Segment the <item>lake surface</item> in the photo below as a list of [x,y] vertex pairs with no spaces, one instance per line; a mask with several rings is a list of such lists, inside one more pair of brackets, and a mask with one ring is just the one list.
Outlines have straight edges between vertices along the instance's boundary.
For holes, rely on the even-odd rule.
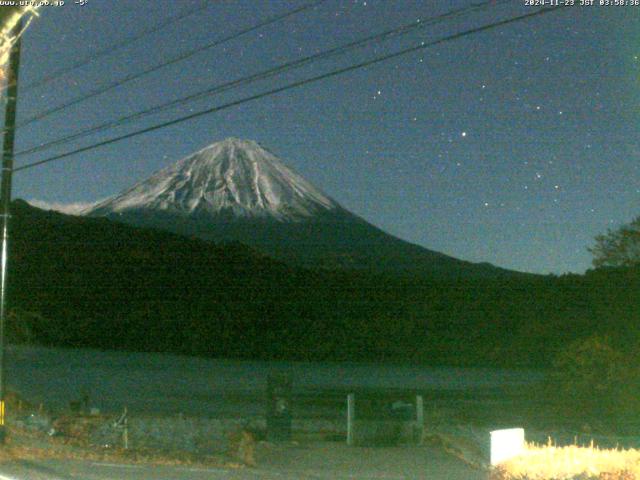
[[[223,403],[237,402],[243,414],[257,413],[262,407],[254,401],[264,394],[268,373],[285,372],[291,375],[295,389],[407,389],[425,391],[470,392],[498,388],[511,388],[538,382],[543,378],[542,372],[523,370],[506,370],[486,368],[457,368],[381,365],[360,363],[272,362],[221,360],[151,353],[106,352],[87,349],[63,349],[17,346],[9,346],[6,355],[7,361],[6,376],[8,388],[18,392],[29,400],[56,408],[65,407],[70,401],[80,399],[86,392],[93,405],[107,412],[120,411],[125,404],[132,412],[147,413],[183,413],[187,415],[215,415]],[[252,398],[253,402],[239,402],[240,398]]]

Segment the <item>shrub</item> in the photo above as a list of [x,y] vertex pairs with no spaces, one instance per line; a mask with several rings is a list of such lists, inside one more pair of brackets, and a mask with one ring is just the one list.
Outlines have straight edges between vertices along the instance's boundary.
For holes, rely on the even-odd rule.
[[567,348],[559,352],[553,362],[552,372],[549,376],[548,394],[555,400],[562,415],[588,423],[600,423],[605,422],[611,427],[619,426],[640,411],[640,388],[639,384],[640,372],[632,357],[616,349],[606,337],[594,336],[571,343]]

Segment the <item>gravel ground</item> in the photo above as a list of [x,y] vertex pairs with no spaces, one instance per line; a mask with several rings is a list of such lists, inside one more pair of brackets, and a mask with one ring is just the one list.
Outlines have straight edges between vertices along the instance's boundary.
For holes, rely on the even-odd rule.
[[360,479],[365,480],[381,479],[388,480],[487,480],[487,472],[471,468],[438,448],[422,447],[390,448],[369,448],[347,447],[343,444],[324,442],[294,446],[260,445],[257,456],[259,464],[258,468],[224,468],[189,466],[128,465],[119,463],[70,460],[18,460],[0,465],[0,479],[7,480],[188,480],[215,480],[219,479],[242,480]]
[[258,449],[257,460],[262,472],[276,472],[287,476],[283,478],[320,478],[388,479],[473,480],[487,479],[487,471],[471,467],[439,448],[427,447],[388,447],[384,448],[364,447],[348,447],[340,443],[320,442],[293,447],[266,445]]

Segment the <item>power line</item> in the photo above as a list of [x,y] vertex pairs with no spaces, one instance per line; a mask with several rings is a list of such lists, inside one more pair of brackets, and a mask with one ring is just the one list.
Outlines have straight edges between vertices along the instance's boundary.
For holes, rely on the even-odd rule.
[[157,32],[170,25],[190,16],[205,10],[209,8],[212,4],[205,0],[202,6],[188,9],[132,36],[119,41],[83,58],[68,66],[57,70],[32,83],[29,84],[22,90],[27,91],[42,86],[78,68],[94,62],[101,57],[109,55],[147,36]]
[[165,122],[149,127],[99,142],[95,144],[83,147],[15,168],[14,171],[24,170],[55,161],[80,153],[92,150],[140,135],[184,122],[203,116],[256,100],[298,87],[336,76],[426,49],[426,48],[513,23],[543,15],[566,7],[562,6],[544,8],[531,13],[521,15],[497,22],[456,33],[431,42],[423,42],[419,45],[381,56],[356,64],[316,76],[301,80],[251,96]]
[[491,6],[508,3],[513,0],[489,0],[482,3],[458,9],[436,16],[422,19],[376,34],[293,61],[238,79],[211,87],[199,92],[162,104],[91,127],[52,141],[17,152],[15,156],[20,156],[34,153],[84,137],[88,135],[123,125],[128,123],[179,105],[183,105],[192,101],[210,96],[277,75],[286,71],[301,67],[315,61],[341,55],[349,51],[363,46],[374,41],[383,41],[403,35],[448,19],[464,15]]
[[138,73],[129,75],[119,80],[106,85],[51,109],[46,110],[27,119],[17,124],[18,128],[23,127],[36,121],[41,120],[53,114],[89,99],[95,97],[120,86],[171,65],[189,58],[201,52],[218,46],[240,37],[244,35],[317,6],[328,0],[318,0],[313,2],[286,12],[286,13],[274,16],[216,41],[181,54],[169,60],[146,69]]

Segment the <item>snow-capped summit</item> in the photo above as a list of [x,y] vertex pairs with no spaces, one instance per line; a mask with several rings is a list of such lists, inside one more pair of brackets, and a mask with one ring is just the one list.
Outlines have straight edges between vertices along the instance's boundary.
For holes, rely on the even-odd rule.
[[281,221],[296,221],[339,208],[338,204],[288,167],[281,161],[254,141],[229,138],[211,145],[161,170],[122,193],[100,203],[84,213],[93,216],[110,215],[138,211],[171,213],[180,216],[229,214],[238,218],[269,218]]

